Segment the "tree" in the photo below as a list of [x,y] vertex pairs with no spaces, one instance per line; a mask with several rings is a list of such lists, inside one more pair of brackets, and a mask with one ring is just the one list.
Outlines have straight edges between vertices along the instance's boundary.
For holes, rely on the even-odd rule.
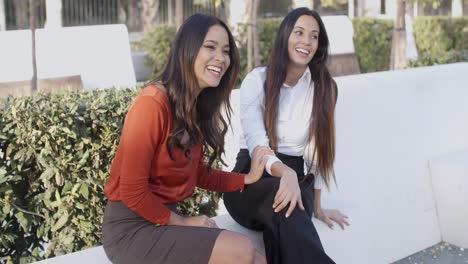
[[182,25],[183,21],[183,0],[176,0],[175,3],[175,15],[176,29],[178,30],[181,25]]
[[145,32],[150,28],[159,22],[159,11],[160,1],[158,0],[142,0],[142,11],[143,29]]
[[257,25],[258,27],[257,18],[257,13],[258,7],[260,3],[260,0],[249,0],[247,7],[248,15],[247,39],[248,53],[248,61],[247,68],[249,72],[256,66],[260,65],[259,44],[258,34]]
[[36,51],[36,36],[35,32],[36,26],[36,11],[35,0],[29,0],[29,21],[30,27],[32,34],[32,60],[33,74],[31,82],[31,92],[33,92],[37,91],[37,72]]
[[390,69],[402,69],[406,67],[406,59],[405,55],[406,47],[406,37],[405,22],[405,18],[406,0],[397,0],[397,14],[395,19],[394,26],[392,41],[391,57],[390,62]]
[[406,67],[406,26],[405,22],[406,6],[407,1],[416,2],[424,4],[430,3],[434,7],[439,6],[442,0],[394,0],[397,1],[397,10],[395,19],[394,24],[394,28],[392,40],[391,56],[390,61],[390,69],[402,69]]
[[140,12],[138,6],[138,0],[119,0],[117,1],[118,11],[118,19],[119,23],[121,23],[126,24],[130,32],[131,31],[141,30],[141,17]]

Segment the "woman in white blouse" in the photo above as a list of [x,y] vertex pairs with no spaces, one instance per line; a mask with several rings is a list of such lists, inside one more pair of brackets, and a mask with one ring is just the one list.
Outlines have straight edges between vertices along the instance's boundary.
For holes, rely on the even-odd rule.
[[337,87],[326,66],[328,55],[329,43],[325,27],[317,12],[304,8],[299,8],[290,12],[283,20],[278,30],[274,46],[271,52],[267,66],[256,68],[246,76],[241,86],[241,122],[243,133],[240,150],[234,171],[242,172],[249,171],[250,155],[256,146],[269,146],[277,154],[268,158],[265,175],[260,181],[245,188],[243,192],[224,193],[224,199],[226,207],[233,218],[240,224],[248,228],[263,231],[266,254],[268,263],[335,263],[324,251],[317,233],[311,219],[312,215],[324,222],[332,229],[334,221],[342,228],[349,223],[340,211],[323,209],[320,204],[320,196],[322,185],[329,186],[333,177],[333,165],[335,154],[334,113],[337,96]]

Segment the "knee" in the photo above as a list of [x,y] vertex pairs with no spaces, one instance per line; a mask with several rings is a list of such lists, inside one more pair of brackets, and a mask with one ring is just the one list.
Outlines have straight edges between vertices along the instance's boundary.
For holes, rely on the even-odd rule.
[[247,237],[241,234],[229,231],[223,231],[219,236],[215,244],[209,263],[236,263],[248,264],[255,263],[256,250],[254,246],[252,241]]
[[238,257],[239,263],[241,263],[250,264],[255,263],[255,258],[256,250],[253,244],[253,243],[248,237],[242,236],[243,237],[239,244]]

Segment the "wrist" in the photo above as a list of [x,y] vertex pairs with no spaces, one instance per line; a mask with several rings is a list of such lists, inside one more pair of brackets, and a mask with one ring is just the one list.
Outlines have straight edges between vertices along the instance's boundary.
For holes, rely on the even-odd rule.
[[244,184],[247,185],[252,183],[250,172],[248,173],[244,176]]
[[172,212],[171,211],[170,219],[169,217],[168,225],[185,225],[185,222],[186,218],[176,213]]

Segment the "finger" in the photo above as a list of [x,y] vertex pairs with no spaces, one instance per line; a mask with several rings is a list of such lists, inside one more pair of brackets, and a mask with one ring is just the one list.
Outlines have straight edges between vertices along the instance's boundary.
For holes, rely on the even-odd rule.
[[283,199],[280,199],[281,196],[282,198],[285,192],[285,188],[281,186],[280,186],[274,198],[274,207],[276,207],[276,205],[280,203]]
[[302,199],[300,196],[298,203],[299,208],[304,211],[305,210],[302,200]]
[[294,198],[292,201],[291,199],[290,205],[287,212],[286,211],[286,215],[285,215],[287,219],[290,215],[291,215],[296,206],[297,202],[296,198],[295,200]]
[[277,213],[283,210],[291,200],[290,197],[286,197],[275,209],[276,214]]
[[277,197],[274,202],[274,204],[273,208],[275,208],[282,202],[287,198],[288,194],[289,193],[285,190],[282,190]]
[[325,215],[323,219],[322,219],[325,224],[331,229],[333,229],[333,225],[332,221],[327,217]]

